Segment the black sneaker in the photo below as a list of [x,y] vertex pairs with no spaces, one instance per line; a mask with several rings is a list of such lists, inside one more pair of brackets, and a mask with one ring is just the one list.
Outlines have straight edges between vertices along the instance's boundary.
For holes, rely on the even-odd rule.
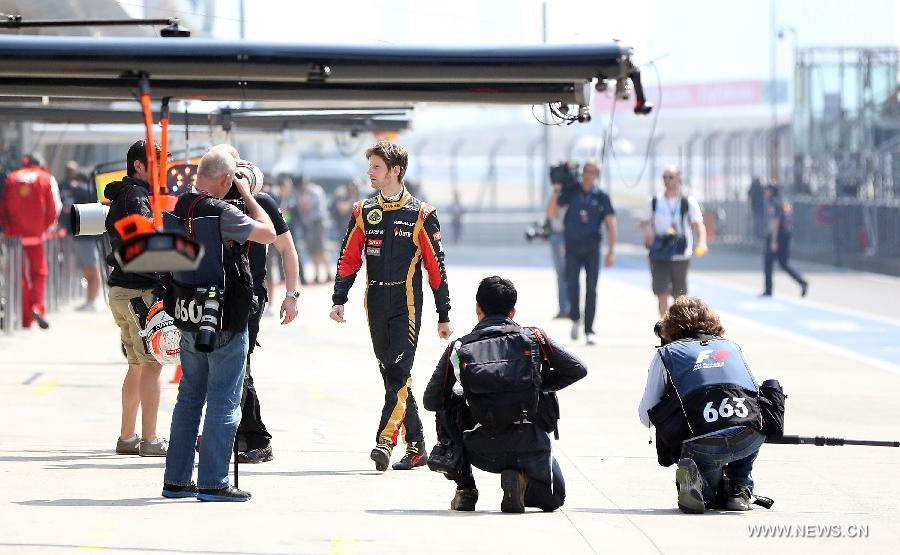
[[409,470],[423,466],[427,463],[427,450],[424,441],[419,441],[407,445],[406,451],[402,459],[396,463],[392,465],[392,469],[397,470]]
[[389,439],[380,438],[375,447],[370,453],[370,458],[375,462],[376,470],[382,472],[387,470],[391,457],[393,446]]
[[501,487],[503,491],[503,498],[501,504],[501,511],[507,513],[523,513],[525,509],[524,500],[525,491],[527,484],[527,479],[524,473],[514,470],[504,470],[501,475]]
[[244,502],[249,500],[252,496],[250,492],[244,491],[231,486],[223,488],[203,488],[199,489],[197,497],[200,501],[221,502]]
[[727,500],[725,509],[731,511],[748,511],[752,509],[750,500],[751,498],[751,493],[749,488],[742,486],[731,492]]
[[467,488],[465,489],[457,489],[454,497],[450,505],[451,510],[458,511],[464,511],[468,512],[475,511],[475,508],[479,495],[477,488]]
[[271,445],[261,448],[260,448],[239,452],[237,457],[238,463],[247,464],[254,464],[271,461],[274,457]]
[[801,285],[801,297],[806,297],[808,292],[809,285],[808,282],[803,282]]
[[193,480],[187,485],[164,484],[162,491],[162,496],[168,498],[178,498],[197,497],[199,491]]
[[49,323],[44,316],[33,310],[32,315],[34,320],[38,325],[41,329],[45,329],[45,330],[49,328]]

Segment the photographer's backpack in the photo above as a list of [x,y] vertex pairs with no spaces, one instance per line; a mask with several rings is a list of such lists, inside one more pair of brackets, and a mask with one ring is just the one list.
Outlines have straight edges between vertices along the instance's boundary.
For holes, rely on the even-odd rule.
[[480,329],[461,338],[455,354],[458,358],[459,380],[472,415],[478,423],[495,432],[501,431],[515,423],[526,421],[535,422],[541,388],[541,353],[531,336],[521,327],[514,325],[504,325]]

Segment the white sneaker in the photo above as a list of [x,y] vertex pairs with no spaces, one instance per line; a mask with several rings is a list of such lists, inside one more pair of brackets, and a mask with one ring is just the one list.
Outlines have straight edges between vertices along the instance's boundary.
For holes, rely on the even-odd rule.
[[586,344],[589,345],[595,345],[596,343],[596,335],[593,333],[587,333],[586,336]]
[[85,303],[75,308],[76,313],[77,312],[92,312],[96,311],[96,309],[94,303]]
[[577,340],[579,335],[579,321],[573,321],[570,336],[572,340]]

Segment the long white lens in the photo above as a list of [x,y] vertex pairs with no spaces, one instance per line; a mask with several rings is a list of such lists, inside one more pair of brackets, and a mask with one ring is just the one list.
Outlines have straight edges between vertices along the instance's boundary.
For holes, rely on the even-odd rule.
[[106,232],[105,223],[106,217],[109,210],[109,206],[99,203],[90,203],[86,204],[73,204],[71,223],[72,229],[72,234],[76,236],[101,235]]

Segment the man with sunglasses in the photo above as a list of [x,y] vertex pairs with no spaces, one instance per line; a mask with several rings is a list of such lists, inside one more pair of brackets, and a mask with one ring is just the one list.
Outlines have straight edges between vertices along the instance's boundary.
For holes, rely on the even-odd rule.
[[600,269],[600,250],[602,239],[601,226],[606,225],[608,237],[607,253],[604,260],[605,268],[614,265],[617,234],[617,221],[610,197],[595,184],[600,175],[600,165],[590,160],[583,165],[581,187],[554,189],[548,208],[548,217],[554,217],[560,208],[567,207],[563,217],[564,233],[566,276],[572,325],[571,336],[573,340],[578,339],[581,315],[580,306],[580,275],[583,267],[585,275],[584,331],[587,344],[592,345],[597,342],[593,327],[596,306],[597,286]]
[[681,173],[677,166],[667,165],[663,172],[664,194],[655,196],[649,200],[640,222],[640,228],[644,235],[645,246],[649,249],[650,268],[652,280],[652,290],[658,301],[658,309],[660,316],[665,315],[671,299],[688,294],[687,275],[692,254],[702,256],[707,252],[706,231],[700,206],[693,196],[683,196],[681,192]]

